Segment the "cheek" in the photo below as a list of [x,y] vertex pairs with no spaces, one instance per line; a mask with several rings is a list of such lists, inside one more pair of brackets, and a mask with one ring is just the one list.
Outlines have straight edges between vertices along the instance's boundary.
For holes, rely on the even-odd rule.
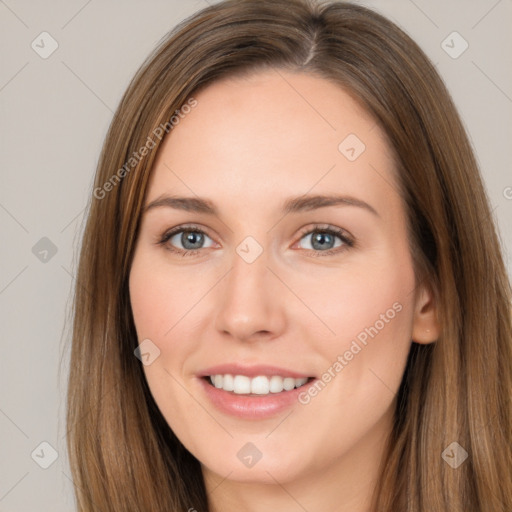
[[[391,401],[400,384],[411,342],[414,307],[414,288],[415,278],[410,253],[405,249],[401,251],[389,251],[388,255],[379,259],[368,260],[348,270],[339,271],[339,275],[332,280],[330,287],[318,288],[308,296],[308,303],[332,332],[330,336],[317,337],[316,350],[321,351],[326,366],[322,370],[326,381],[330,382],[322,392],[323,398],[333,406],[353,407],[355,402],[361,405],[360,411],[379,411]],[[313,323],[312,319],[309,331],[313,332]]]
[[413,307],[414,274],[411,266],[389,262],[380,266],[367,266],[364,273],[346,273],[339,288],[332,288],[327,301],[318,294],[309,297],[315,301],[325,323],[331,327],[335,335],[320,342],[317,337],[316,350],[321,351],[325,365],[319,377],[321,381],[316,389],[308,389],[300,397],[304,415],[316,419],[318,439],[326,439],[328,443],[321,444],[319,451],[327,460],[336,453],[342,453],[360,440],[361,436],[373,429],[392,409],[392,404],[402,379],[411,342]]
[[[317,275],[309,278],[301,277],[303,293],[308,304],[317,317],[309,316],[309,323],[322,321],[330,330],[324,338],[326,345],[340,350],[347,349],[352,340],[358,340],[363,347],[372,339],[408,340],[412,332],[413,294],[415,278],[411,263],[405,253],[403,260],[394,259],[393,255],[377,263],[364,262],[353,267],[330,273],[328,281]],[[305,316],[300,322],[305,322]]]
[[138,341],[149,339],[156,346],[155,351],[158,355],[151,364],[143,367],[149,387],[158,405],[164,413],[165,409],[174,406],[177,399],[189,399],[189,396],[181,397],[181,385],[185,374],[189,375],[188,367],[201,350],[201,338],[197,330],[202,318],[212,318],[206,309],[208,302],[205,297],[212,284],[206,274],[200,276],[198,272],[171,267],[162,257],[158,258],[142,250],[134,257],[129,280],[130,299]]
[[[203,412],[190,397],[189,393],[184,390],[183,376],[181,372],[184,363],[197,348],[191,336],[187,336],[187,323],[190,319],[187,314],[200,298],[201,292],[183,272],[170,272],[169,268],[155,262],[151,256],[141,251],[134,257],[129,280],[130,300],[139,343],[148,338],[156,346],[158,355],[150,364],[142,366],[151,393],[159,409],[168,423],[180,439],[189,439],[188,429],[193,416],[200,417]],[[196,437],[200,438],[199,434],[189,440],[189,447],[193,449]]]
[[157,344],[171,336],[172,329],[182,318],[186,321],[186,312],[198,298],[198,286],[193,284],[190,279],[185,278],[182,272],[169,273],[169,268],[162,265],[142,253],[134,258],[129,280],[130,300],[139,342],[145,338],[154,339]]

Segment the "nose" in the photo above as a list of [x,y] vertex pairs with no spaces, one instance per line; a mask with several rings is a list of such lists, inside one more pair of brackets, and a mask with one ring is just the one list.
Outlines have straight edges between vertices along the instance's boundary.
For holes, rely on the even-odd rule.
[[269,262],[266,250],[252,263],[245,261],[238,253],[234,252],[231,270],[219,284],[217,292],[215,327],[218,331],[235,339],[241,341],[271,340],[279,336],[285,328],[286,320],[284,307],[286,290],[283,285],[268,267]]

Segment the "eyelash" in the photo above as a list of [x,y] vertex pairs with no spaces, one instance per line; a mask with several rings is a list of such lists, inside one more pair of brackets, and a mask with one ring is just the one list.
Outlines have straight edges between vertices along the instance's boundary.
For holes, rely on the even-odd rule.
[[[329,249],[324,251],[317,251],[313,249],[303,249],[310,252],[313,257],[334,255],[355,246],[355,241],[347,235],[345,231],[331,226],[327,227],[323,227],[320,225],[316,225],[311,228],[305,228],[300,232],[299,241],[306,235],[318,232],[327,234],[339,237],[344,244],[336,248]],[[173,253],[179,254],[183,256],[196,256],[200,253],[202,249],[184,250],[175,248],[167,243],[175,234],[187,231],[203,234],[211,238],[206,232],[199,227],[194,225],[180,225],[163,234],[161,238],[157,243],[159,245],[165,245],[166,249]]]

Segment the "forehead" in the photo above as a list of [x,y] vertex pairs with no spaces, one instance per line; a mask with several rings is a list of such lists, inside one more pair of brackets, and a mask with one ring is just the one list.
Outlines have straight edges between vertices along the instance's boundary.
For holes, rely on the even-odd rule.
[[393,158],[384,134],[371,115],[342,88],[330,81],[315,76],[276,70],[267,70],[250,75],[220,80],[208,86],[195,95],[198,105],[183,117],[162,143],[152,173],[148,195],[150,199],[165,191],[177,191],[206,196],[216,195],[223,199],[243,194],[247,202],[253,200],[263,206],[277,196],[305,193],[313,188],[316,193],[338,191],[350,194],[360,193],[363,188],[371,196],[370,188],[393,182]]

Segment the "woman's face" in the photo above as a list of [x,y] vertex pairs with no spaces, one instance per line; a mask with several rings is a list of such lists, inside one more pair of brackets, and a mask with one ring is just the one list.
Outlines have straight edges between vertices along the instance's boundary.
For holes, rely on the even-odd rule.
[[205,474],[236,480],[284,484],[316,474],[354,474],[376,465],[393,418],[393,408],[412,339],[423,344],[434,340],[437,334],[429,291],[417,286],[407,237],[405,209],[398,191],[391,151],[376,122],[339,87],[326,80],[308,75],[271,70],[245,77],[216,82],[196,95],[197,106],[181,119],[163,143],[153,169],[130,276],[130,297],[148,385],[159,408],[177,437],[202,464]]

